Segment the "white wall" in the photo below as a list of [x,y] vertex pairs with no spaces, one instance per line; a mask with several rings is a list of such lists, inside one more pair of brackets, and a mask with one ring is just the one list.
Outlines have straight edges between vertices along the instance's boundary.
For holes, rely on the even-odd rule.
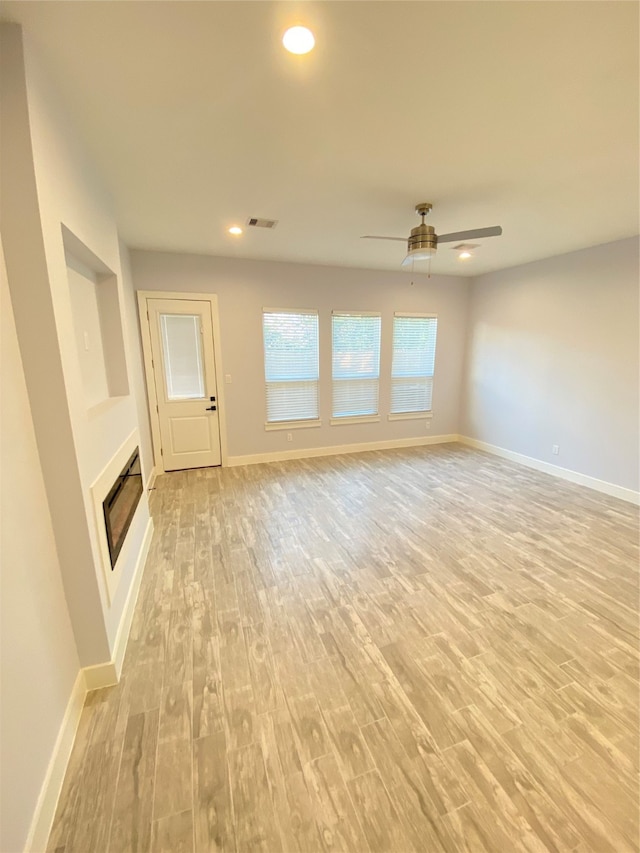
[[[235,457],[257,454],[457,433],[467,311],[468,279],[421,275],[343,268],[133,250],[131,254],[135,290],[150,290],[213,293],[218,295],[221,328],[222,372],[232,376],[232,384],[225,384],[225,410],[230,456]],[[312,308],[320,311],[320,411],[322,427],[292,430],[293,442],[287,442],[286,431],[266,431],[262,317],[262,308]],[[382,313],[380,404],[381,422],[331,426],[331,309],[377,311]],[[428,431],[425,419],[388,422],[393,311],[437,313],[438,332],[433,399],[433,417]]]
[[[107,663],[112,657],[149,514],[145,495],[129,534],[132,544],[119,564],[121,577],[117,592],[110,600],[103,568],[91,487],[137,425],[137,403],[131,393],[109,399],[96,409],[88,406],[77,349],[63,229],[67,229],[98,265],[116,275],[124,323],[123,338],[128,346],[137,318],[127,315],[125,289],[130,283],[123,275],[119,237],[109,197],[103,189],[58,98],[29,41],[16,25],[2,25],[3,86],[1,92],[3,117],[2,186],[3,239],[18,336],[63,580],[82,666]],[[136,358],[125,351],[123,358],[127,363]]]
[[126,329],[128,337],[127,344],[129,356],[128,367],[130,388],[135,401],[140,439],[140,448],[142,468],[147,482],[154,467],[153,454],[144,371],[144,367],[138,316],[138,311],[131,270],[130,254],[125,244],[121,240],[120,245],[120,259],[122,274],[124,305],[124,312],[127,320]]
[[69,287],[77,354],[82,380],[86,409],[90,408],[105,401],[109,396],[109,391],[98,304],[97,283],[94,275],[90,269],[81,272],[68,266]]
[[33,814],[57,736],[80,665],[61,578],[51,519],[39,459],[7,282],[4,261],[0,247],[1,396],[0,407],[0,510],[1,527],[0,550],[0,661],[0,712],[2,736],[0,758],[1,786],[0,851],[23,851]]
[[[45,252],[33,158],[29,108],[22,39],[19,26],[3,24],[0,28],[2,75],[0,102],[2,113],[2,143],[0,157],[2,192],[0,196],[4,251],[20,350],[59,558],[77,645],[92,663],[109,655],[95,573],[85,569],[92,566],[91,548],[84,516],[84,500],[81,492],[76,451],[69,408],[66,402],[67,391]],[[71,320],[63,336],[73,344],[73,330]]]
[[[471,298],[464,415],[460,432],[466,436],[631,490],[638,491],[639,455],[639,297],[638,238],[632,238],[482,276],[474,281]],[[553,444],[560,446],[558,455],[551,454]]]

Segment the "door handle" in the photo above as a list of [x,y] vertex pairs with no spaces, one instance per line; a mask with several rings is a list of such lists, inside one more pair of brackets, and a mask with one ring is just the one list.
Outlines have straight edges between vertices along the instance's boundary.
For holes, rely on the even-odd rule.
[[215,406],[207,407],[206,411],[216,411],[217,409],[218,408],[214,405]]

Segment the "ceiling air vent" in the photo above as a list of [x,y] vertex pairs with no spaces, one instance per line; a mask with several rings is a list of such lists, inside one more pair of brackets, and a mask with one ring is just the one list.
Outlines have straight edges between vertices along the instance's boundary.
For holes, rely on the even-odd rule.
[[271,229],[275,228],[278,223],[278,220],[274,220],[261,218],[256,218],[252,217],[247,220],[247,226],[255,227]]

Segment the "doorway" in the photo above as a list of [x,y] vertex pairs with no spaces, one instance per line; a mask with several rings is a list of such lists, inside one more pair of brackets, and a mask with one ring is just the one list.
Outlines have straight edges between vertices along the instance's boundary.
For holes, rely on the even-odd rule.
[[217,298],[211,295],[171,294],[156,292],[138,292],[145,367],[156,469],[162,472],[223,465],[224,430],[221,412],[220,385],[217,368],[220,363]]

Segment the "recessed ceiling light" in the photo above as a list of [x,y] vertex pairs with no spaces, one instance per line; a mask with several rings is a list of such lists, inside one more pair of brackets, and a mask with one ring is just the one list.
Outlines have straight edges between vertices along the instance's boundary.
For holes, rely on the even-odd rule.
[[290,28],[285,32],[282,40],[285,48],[291,53],[300,55],[305,54],[311,51],[315,44],[315,39],[312,32],[308,28],[301,26],[295,26]]
[[237,226],[233,226],[228,229],[229,233],[233,235],[241,235],[243,232],[242,228],[241,228]]
[[459,259],[464,260],[468,259],[472,257],[472,253],[469,251],[461,251],[459,255]]

